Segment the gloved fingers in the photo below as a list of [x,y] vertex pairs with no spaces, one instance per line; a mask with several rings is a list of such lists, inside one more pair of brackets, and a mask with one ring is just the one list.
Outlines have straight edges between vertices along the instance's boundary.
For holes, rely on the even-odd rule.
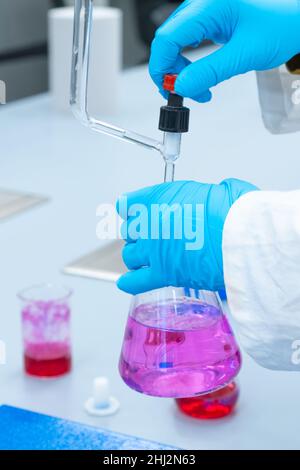
[[[200,1],[186,0],[174,12],[157,31],[151,49],[151,53],[149,67],[150,75],[159,88],[162,89],[163,76],[168,73],[180,73],[183,69],[189,65],[188,60],[181,55],[181,51],[186,47],[196,47],[205,39],[211,39],[222,43],[227,42],[232,32],[231,28],[223,27],[221,21],[224,15],[223,4],[217,1],[213,2],[205,0]],[[203,102],[208,100],[199,97],[200,93],[197,93],[198,100]],[[226,9],[231,13],[229,6],[225,4]],[[201,94],[208,91],[209,87],[202,91]]]
[[117,287],[121,290],[125,292],[130,294],[135,295],[149,291],[157,288],[162,287],[157,279],[153,275],[151,268],[142,268],[135,271],[131,271],[127,273],[120,277],[117,283]]
[[180,95],[197,100],[204,93],[212,87],[225,80],[230,78],[235,75],[244,72],[240,67],[239,59],[241,55],[240,49],[241,47],[235,39],[231,39],[227,44],[213,53],[193,63],[184,69],[177,78],[175,85],[175,91]]
[[163,89],[163,83],[165,74],[174,74],[178,75],[184,68],[191,64],[191,61],[185,57],[183,55],[179,54],[172,66],[167,66],[162,72],[160,69],[156,70],[150,60],[149,67],[149,72],[153,81],[157,85],[160,92],[162,96],[167,100],[169,96],[169,92]]
[[128,243],[132,243],[137,241],[141,239],[146,241],[149,237],[151,232],[151,222],[152,224],[151,216],[152,210],[151,212],[150,204],[134,204],[129,206],[128,213],[128,218],[121,225],[120,231],[121,237],[124,240]]
[[210,102],[212,98],[212,94],[210,90],[208,90],[203,93],[201,93],[193,98],[193,100],[199,103],[205,103]]
[[128,216],[134,216],[136,210],[139,211],[144,206],[148,208],[153,204],[166,203],[170,203],[174,199],[175,195],[179,193],[184,185],[188,183],[187,181],[182,181],[178,180],[178,181],[167,183],[163,183],[141,189],[137,191],[127,194]]
[[[135,243],[141,238],[148,239],[148,223],[145,218],[142,223],[139,218],[135,217],[130,217],[122,223],[120,231],[122,239],[126,241],[127,244],[131,243]],[[146,231],[145,233],[143,232],[144,228]],[[142,224],[145,223],[145,226]]]
[[[166,22],[157,31],[151,47],[151,54],[149,64],[149,71],[153,80],[160,89],[162,89],[164,75],[171,73],[178,74],[183,69],[190,64],[190,61],[180,54],[182,50],[186,46],[194,47],[200,44],[205,37],[204,28],[196,18],[190,17],[184,18],[185,9],[183,9]],[[188,22],[189,27],[186,26]]]
[[162,183],[154,186],[146,187],[136,191],[122,195],[117,202],[116,209],[121,218],[126,221],[129,217],[134,217],[143,211],[143,209],[147,207],[152,200],[155,194],[161,194],[162,190],[164,191],[168,189],[170,185],[169,183]]
[[136,191],[130,193],[126,193],[120,196],[116,204],[116,209],[118,213],[123,220],[127,220],[129,217],[134,216],[136,211],[137,207],[133,207],[138,204],[144,204],[145,200],[148,198],[155,186],[146,187]]
[[135,243],[137,240],[137,238],[133,237],[130,236],[129,230],[130,220],[126,220],[121,224],[120,233],[122,240],[124,240],[127,244],[130,243]]
[[251,183],[237,179],[233,178],[223,180],[220,184],[220,186],[226,186],[228,191],[229,196],[231,205],[238,199],[243,195],[249,192],[255,191],[259,191],[259,188]]
[[126,244],[122,252],[123,261],[129,270],[135,270],[139,268],[149,266],[149,261],[148,254],[144,248],[144,244],[137,241],[136,243]]

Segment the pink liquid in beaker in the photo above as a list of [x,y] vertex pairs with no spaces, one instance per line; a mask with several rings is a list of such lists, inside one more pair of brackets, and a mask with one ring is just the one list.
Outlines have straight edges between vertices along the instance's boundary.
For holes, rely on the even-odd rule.
[[24,340],[24,365],[26,373],[39,377],[55,377],[65,374],[71,370],[71,351],[69,331],[70,315],[70,311],[68,305],[51,301],[37,301],[26,305],[22,311],[22,317]]
[[165,397],[188,397],[207,393],[223,387],[232,381],[239,371],[241,364],[241,358],[239,350],[231,329],[227,320],[220,309],[199,301],[190,302],[166,303],[162,305],[148,304],[141,305],[134,310],[128,320],[119,367],[120,373],[126,384],[137,391],[154,396]]

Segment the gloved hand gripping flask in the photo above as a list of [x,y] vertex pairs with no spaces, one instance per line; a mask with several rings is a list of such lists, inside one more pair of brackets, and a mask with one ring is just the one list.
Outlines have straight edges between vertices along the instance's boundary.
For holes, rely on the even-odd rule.
[[[135,390],[153,396],[175,398],[196,396],[219,389],[230,383],[240,370],[241,356],[230,326],[223,312],[220,300],[217,293],[183,288],[168,287],[135,296],[132,301],[119,364],[120,373],[125,383]],[[174,93],[176,75],[166,75],[164,82],[164,89],[169,92],[168,105],[161,108],[159,124],[159,129],[164,132],[164,143],[166,148],[165,161],[165,182],[174,181],[174,155],[180,155],[181,134],[189,131],[189,109],[183,106],[183,98]]]
[[[220,389],[231,382],[238,373],[241,365],[241,356],[231,328],[223,312],[218,294],[206,291],[200,291],[183,288],[167,287],[133,297],[123,343],[119,366],[120,373],[125,383],[134,390],[151,396],[175,398],[196,396]],[[163,143],[158,141],[95,119],[88,114],[87,99],[88,72],[93,0],[75,0],[74,37],[71,94],[71,103],[75,116],[91,129],[159,152],[165,160],[165,182],[173,181],[174,177],[175,162],[180,155],[181,135],[189,130],[189,109],[183,106],[183,98],[174,93],[175,76],[169,75],[165,77],[164,87],[169,93],[168,105],[161,108],[159,128],[164,132]]]

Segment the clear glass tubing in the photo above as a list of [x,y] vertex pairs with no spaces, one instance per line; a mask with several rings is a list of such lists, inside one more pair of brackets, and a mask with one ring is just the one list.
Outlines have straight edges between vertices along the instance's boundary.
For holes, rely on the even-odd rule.
[[165,182],[174,180],[175,162],[180,156],[180,152],[181,134],[177,134],[165,133],[163,143],[159,141],[132,131],[121,128],[103,121],[98,120],[90,115],[88,111],[88,82],[93,16],[93,0],[75,0],[75,10],[73,40],[72,66],[71,73],[71,87],[70,104],[74,115],[80,122],[94,131],[108,135],[126,142],[136,144],[151,150],[155,150],[161,154],[165,161]]

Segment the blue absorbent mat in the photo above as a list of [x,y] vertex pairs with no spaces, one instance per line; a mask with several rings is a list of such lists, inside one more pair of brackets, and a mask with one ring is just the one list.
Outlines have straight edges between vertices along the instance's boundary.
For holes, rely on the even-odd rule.
[[0,450],[171,450],[176,448],[173,447],[121,434],[108,431],[103,429],[85,425],[28,411],[4,405],[0,407]]

